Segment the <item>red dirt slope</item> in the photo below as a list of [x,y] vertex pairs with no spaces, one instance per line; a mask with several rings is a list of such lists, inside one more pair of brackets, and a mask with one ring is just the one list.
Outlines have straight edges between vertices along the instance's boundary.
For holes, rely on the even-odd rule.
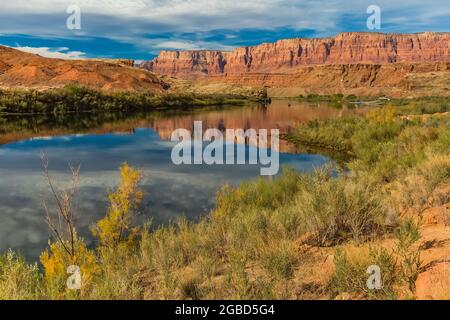
[[7,88],[14,88],[18,87],[44,89],[49,88],[60,87],[71,84],[75,84],[103,90],[108,90],[147,91],[156,93],[165,91],[169,86],[155,75],[147,71],[131,67],[108,62],[88,60],[66,60],[46,58],[33,54],[23,52],[8,47],[0,46],[0,87]]

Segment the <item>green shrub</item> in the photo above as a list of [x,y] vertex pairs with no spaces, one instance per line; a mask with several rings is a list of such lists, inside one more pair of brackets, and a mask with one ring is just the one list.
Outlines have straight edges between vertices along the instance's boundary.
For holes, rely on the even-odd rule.
[[415,284],[420,271],[421,263],[419,248],[414,248],[414,245],[420,238],[419,224],[410,219],[408,219],[401,222],[395,233],[397,238],[396,253],[402,258],[401,278],[407,285],[412,296],[415,292]]
[[[450,129],[447,129],[441,134],[439,136],[433,143],[432,146],[432,150],[435,152],[442,154],[450,154]],[[447,125],[450,126],[450,124]]]
[[269,275],[282,278],[287,280],[293,277],[298,257],[297,258],[298,254],[294,248],[292,242],[282,241],[278,241],[276,242],[272,242],[262,248],[262,254],[261,258],[263,267],[265,268]]
[[[331,283],[332,290],[336,296],[343,293],[347,293],[356,298],[377,299],[396,299],[395,286],[398,281],[397,277],[397,272],[393,256],[384,249],[377,249],[371,248],[368,255],[359,254],[351,260],[343,250],[336,250],[334,258],[335,268]],[[368,285],[368,280],[370,276],[368,272],[370,266],[378,266],[381,273],[381,288],[370,289]]]
[[382,221],[385,215],[379,200],[376,194],[376,185],[372,184],[369,179],[362,179],[362,177],[355,179],[343,177],[339,179],[332,179],[330,174],[323,170],[319,170],[313,174],[305,177],[306,180],[305,185],[309,187],[302,191],[296,201],[302,221],[307,231],[313,232],[314,235],[313,240],[315,244],[322,246],[334,245],[343,241],[350,239],[360,242],[366,240],[367,237],[378,232],[381,227]]
[[203,296],[201,288],[200,289],[199,279],[195,278],[189,278],[186,280],[182,280],[180,284],[181,296],[183,300],[189,299],[194,300],[200,300]]
[[447,97],[421,97],[423,98],[411,99],[399,99],[390,101],[390,104],[396,107],[400,114],[406,115],[417,114],[415,115],[428,114],[441,113],[450,111],[450,99]]

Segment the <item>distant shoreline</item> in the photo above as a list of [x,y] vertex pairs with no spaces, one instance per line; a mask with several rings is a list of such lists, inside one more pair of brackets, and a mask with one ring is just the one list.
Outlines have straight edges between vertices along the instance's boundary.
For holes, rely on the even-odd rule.
[[51,89],[41,91],[30,89],[31,90],[15,89],[0,89],[0,115],[15,115],[36,114],[55,113],[109,111],[165,110],[182,109],[201,106],[228,105],[240,105],[250,101],[255,102],[264,102],[263,98],[226,94],[209,94],[175,93],[157,94],[145,92],[115,91],[110,92],[75,86],[67,86],[63,88]]

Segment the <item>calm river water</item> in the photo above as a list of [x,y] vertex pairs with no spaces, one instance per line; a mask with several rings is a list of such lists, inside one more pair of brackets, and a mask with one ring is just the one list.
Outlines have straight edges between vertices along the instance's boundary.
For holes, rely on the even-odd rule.
[[[50,198],[49,189],[43,175],[40,154],[45,151],[50,163],[50,172],[57,186],[64,186],[70,179],[68,164],[81,165],[81,173],[75,206],[78,228],[83,236],[89,240],[89,229],[95,221],[104,216],[107,206],[107,194],[118,182],[118,167],[125,161],[141,170],[144,175],[143,188],[146,194],[141,213],[141,221],[151,218],[155,224],[167,223],[182,215],[194,219],[206,214],[214,207],[216,192],[226,183],[234,185],[259,176],[260,165],[174,165],[171,160],[171,151],[175,143],[169,141],[172,131],[178,128],[191,129],[194,121],[201,120],[205,128],[279,129],[282,133],[289,131],[298,123],[311,120],[342,116],[349,113],[362,112],[321,105],[313,105],[292,101],[275,100],[270,106],[251,105],[240,107],[205,108],[197,112],[167,113],[94,115],[42,116],[0,117],[0,249],[0,253],[10,248],[21,251],[26,257],[36,258],[46,246],[49,236],[44,217],[43,201]],[[310,171],[331,161],[326,156],[319,154],[307,154],[281,141],[280,146],[280,165],[288,165],[300,171]]]

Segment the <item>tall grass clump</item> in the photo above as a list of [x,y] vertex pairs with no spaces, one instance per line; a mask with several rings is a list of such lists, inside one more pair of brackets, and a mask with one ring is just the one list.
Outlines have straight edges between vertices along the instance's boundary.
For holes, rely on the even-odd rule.
[[306,188],[300,192],[296,201],[299,214],[301,218],[301,223],[307,231],[312,233],[311,239],[316,245],[325,246],[333,245],[351,239],[357,242],[365,241],[370,235],[374,235],[381,229],[384,213],[380,200],[376,193],[376,186],[367,179],[344,177],[337,179],[332,178],[329,169],[319,169],[314,173],[303,177]]
[[6,253],[0,256],[0,300],[30,300],[41,299],[45,296],[42,287],[42,277],[37,264],[28,264],[23,257],[10,250]]
[[[335,268],[331,282],[332,291],[335,296],[346,294],[353,299],[396,299],[396,290],[397,281],[396,273],[398,272],[394,256],[385,249],[370,248],[368,252],[360,250],[351,251],[347,252],[341,249],[337,249],[335,253],[334,260]],[[370,266],[378,266],[381,277],[381,287],[373,287],[368,285]]]

